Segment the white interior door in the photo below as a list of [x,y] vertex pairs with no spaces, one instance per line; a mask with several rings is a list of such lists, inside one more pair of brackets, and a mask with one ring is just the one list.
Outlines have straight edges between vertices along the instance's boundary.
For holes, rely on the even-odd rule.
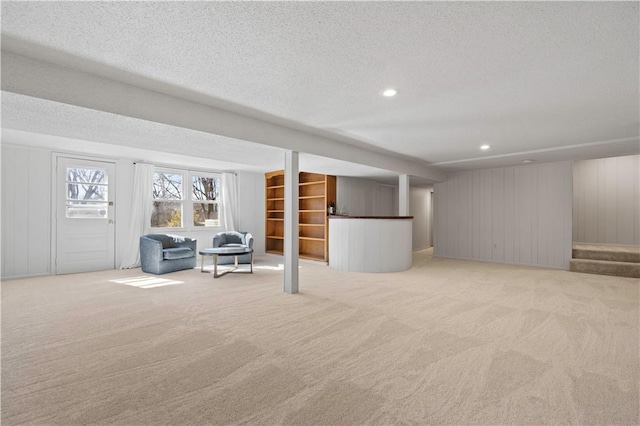
[[57,161],[56,198],[56,274],[62,274],[113,269],[115,250],[114,211],[115,189],[115,163],[58,157]]

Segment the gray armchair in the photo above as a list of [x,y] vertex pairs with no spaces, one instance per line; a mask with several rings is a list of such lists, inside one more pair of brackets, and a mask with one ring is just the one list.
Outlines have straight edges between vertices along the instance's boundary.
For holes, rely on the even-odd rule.
[[[213,239],[213,248],[220,247],[234,247],[245,246],[251,248],[253,247],[254,238],[251,233],[246,232],[226,231],[225,232],[221,232],[215,235]],[[234,264],[234,256],[218,256],[218,264]],[[238,256],[238,264],[252,264],[250,253],[245,255]]]
[[197,240],[184,237],[161,234],[151,234],[140,237],[140,251],[142,272],[156,274],[162,274],[187,269],[192,269],[196,267]]

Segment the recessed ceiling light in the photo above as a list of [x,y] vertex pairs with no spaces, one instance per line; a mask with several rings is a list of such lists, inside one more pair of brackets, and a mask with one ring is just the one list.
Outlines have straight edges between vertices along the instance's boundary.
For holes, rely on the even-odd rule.
[[490,149],[490,145],[485,144],[481,146],[480,149],[482,150],[486,150]]
[[390,88],[386,88],[388,89],[383,90],[381,94],[385,97],[391,97],[395,96],[398,92],[396,89]]
[[535,161],[531,159],[526,159],[521,161],[523,162],[521,163],[528,164],[532,163]]

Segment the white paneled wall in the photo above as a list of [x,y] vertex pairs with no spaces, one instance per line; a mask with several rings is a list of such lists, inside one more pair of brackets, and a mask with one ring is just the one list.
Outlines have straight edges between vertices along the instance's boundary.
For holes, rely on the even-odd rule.
[[574,162],[573,225],[573,241],[578,242],[635,245],[640,245],[640,155],[629,156],[579,161]]
[[397,187],[393,185],[383,184],[370,179],[339,176],[337,178],[337,198],[336,202],[338,211],[345,209],[348,215],[363,216],[374,216],[397,215],[398,209],[398,196]]
[[339,212],[345,209],[349,215],[376,215],[377,207],[377,193],[378,187],[375,181],[367,179],[337,176],[337,197],[336,206]]
[[249,232],[254,236],[254,249],[257,254],[263,254],[265,246],[264,235],[265,237],[265,210],[264,206],[265,194],[265,181],[264,174],[260,173],[244,172],[238,172],[238,180],[239,230]]
[[398,214],[399,199],[398,196],[398,188],[391,185],[376,183],[376,202],[374,212],[373,214],[379,216],[392,216]]
[[435,184],[434,252],[436,256],[530,265],[567,269],[571,258],[572,238],[572,163],[560,162],[461,172],[450,175],[446,182]]
[[[1,276],[5,279],[51,274],[56,272],[51,260],[56,257],[52,243],[53,234],[51,183],[53,178],[52,167],[55,156],[54,152],[42,149],[2,144],[2,180],[1,184],[2,196],[2,244],[1,251],[2,255]],[[264,241],[260,241],[264,235],[264,175],[260,173],[240,172],[238,176],[239,208],[239,218],[240,226],[254,235],[254,246],[259,255],[264,249]],[[126,236],[131,208],[132,196],[133,164],[132,160],[115,160],[116,164],[116,216],[115,220],[116,242],[115,253],[118,266],[127,240]],[[214,234],[223,228],[198,229],[172,232],[176,234],[198,239],[198,248],[211,247]],[[85,154],[65,152],[65,155],[84,158]]]
[[2,206],[1,210],[2,218],[2,279],[51,274],[51,157],[48,151],[7,146],[2,145]]

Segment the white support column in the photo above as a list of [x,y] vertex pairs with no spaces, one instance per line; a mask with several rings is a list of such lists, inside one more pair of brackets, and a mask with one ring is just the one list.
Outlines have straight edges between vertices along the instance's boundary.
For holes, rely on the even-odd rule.
[[409,187],[409,177],[407,174],[399,175],[399,188],[398,192],[399,196],[399,216],[409,216],[410,207],[409,202],[410,198]]
[[299,273],[298,269],[299,263],[299,242],[298,237],[299,211],[298,198],[299,190],[298,186],[299,166],[299,153],[295,151],[286,151],[285,156],[285,181],[284,220],[284,291],[290,294],[294,294],[298,292]]

